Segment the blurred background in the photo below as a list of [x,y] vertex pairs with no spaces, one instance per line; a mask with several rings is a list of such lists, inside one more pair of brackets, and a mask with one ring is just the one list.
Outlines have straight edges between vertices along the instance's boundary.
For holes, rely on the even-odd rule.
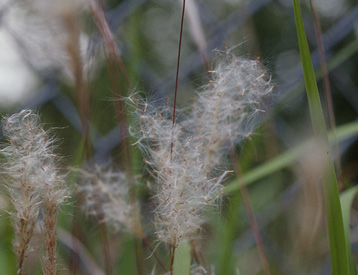
[[[218,57],[217,51],[224,51],[228,48],[237,55],[259,60],[272,78],[275,88],[267,103],[265,120],[253,139],[238,147],[243,173],[270,161],[295,147],[311,135],[311,125],[305,93],[292,5],[290,0],[187,0],[182,46],[178,93],[178,106],[185,106],[192,101],[194,90],[208,82],[207,71]],[[89,108],[91,159],[97,162],[121,159],[120,135],[117,123],[113,94],[125,97],[132,89],[161,104],[174,96],[182,1],[161,0],[109,0],[104,2],[107,18],[131,85],[127,85],[123,77],[119,77],[121,92],[113,90],[103,48],[103,38],[85,1],[79,1],[78,33]],[[60,152],[71,165],[83,131],[71,61],[67,53],[63,29],[55,19],[58,9],[65,9],[69,1],[64,1],[60,7],[49,7],[39,1],[22,1],[0,0],[0,114],[5,115],[27,108],[37,109],[47,128],[56,127],[55,133],[61,140]],[[285,167],[253,182],[248,187],[250,196],[260,229],[267,258],[273,274],[330,274],[329,254],[322,192],[317,182],[315,153],[313,149]],[[357,121],[358,107],[358,5],[354,0],[314,0],[315,8],[320,20],[335,119],[337,128]],[[202,244],[211,268],[221,274],[262,274],[255,243],[240,192],[233,192],[223,206],[222,213],[213,215],[211,223],[204,229],[203,238],[211,241]],[[334,159],[338,160],[339,190],[358,184],[358,134],[340,140]],[[317,72],[317,80],[328,123],[328,108],[322,82],[319,54],[311,9],[309,1],[300,1],[313,64]],[[0,240],[0,251],[8,251],[11,237],[8,218],[5,214],[0,217],[0,234],[7,237]],[[355,256],[358,252],[358,224],[357,205],[354,204],[351,220],[351,239]],[[102,253],[90,240],[97,235],[95,223],[88,222],[89,231],[83,241],[95,258]],[[123,267],[126,257],[126,245],[116,251],[117,265]],[[69,229],[71,225],[62,218],[60,226]],[[1,260],[11,262],[11,256],[0,256]],[[65,262],[66,249],[60,247]],[[2,209],[6,208],[6,200],[2,199]],[[143,165],[137,164],[136,170],[141,171]]]

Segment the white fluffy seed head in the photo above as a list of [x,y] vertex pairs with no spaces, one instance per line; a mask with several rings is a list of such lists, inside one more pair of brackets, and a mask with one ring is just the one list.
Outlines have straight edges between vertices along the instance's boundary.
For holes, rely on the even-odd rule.
[[50,137],[48,133],[41,126],[39,116],[30,110],[24,110],[9,117],[3,118],[3,133],[9,144],[1,149],[0,153],[6,157],[7,161],[3,166],[3,172],[7,179],[7,186],[14,201],[17,192],[23,193],[26,190],[33,192],[32,197],[40,197],[56,201],[58,205],[66,199],[66,188],[64,188],[64,175],[60,174],[56,164],[58,157],[54,152],[54,148],[56,145],[56,140]]
[[136,134],[137,140],[136,144],[141,148],[150,171],[154,176],[157,182],[154,192],[155,209],[154,212],[154,221],[159,239],[172,245],[179,245],[182,240],[187,240],[197,238],[202,225],[206,220],[203,214],[205,207],[214,205],[222,187],[221,182],[224,177],[216,178],[211,177],[203,168],[203,162],[201,156],[203,150],[200,142],[192,137],[191,133],[186,130],[180,123],[175,124],[174,129],[172,123],[172,109],[167,106],[156,108],[152,104],[145,102],[139,102],[137,99],[135,105],[139,120],[139,128]]
[[221,160],[222,154],[227,152],[227,149],[237,144],[250,137],[260,121],[265,111],[263,109],[263,98],[272,91],[273,87],[269,78],[261,65],[258,61],[237,57],[230,53],[226,53],[226,57],[219,60],[212,72],[212,81],[203,87],[197,94],[197,98],[192,110],[192,114],[191,119],[187,121],[189,127],[193,128],[197,139],[201,140],[209,155],[208,161],[217,165]]
[[15,231],[14,250],[17,255],[20,269],[25,254],[29,249],[29,243],[33,233],[34,227],[38,220],[40,210],[42,213],[44,224],[44,243],[50,244],[54,247],[54,237],[50,238],[49,236],[55,236],[55,227],[58,207],[66,198],[67,191],[64,185],[64,175],[59,173],[56,164],[58,157],[54,154],[53,149],[56,143],[55,139],[50,138],[48,134],[41,126],[39,116],[30,110],[24,110],[9,117],[3,118],[3,132],[4,136],[7,140],[7,145],[0,150],[0,153],[5,157],[6,162],[1,165],[1,174],[3,177],[14,209],[11,215]]
[[219,62],[212,73],[213,80],[199,91],[196,99],[190,111],[182,110],[176,111],[183,116],[173,126],[172,121],[173,110],[167,106],[157,108],[150,103],[139,100],[136,94],[130,99],[136,110],[139,122],[138,129],[134,134],[137,139],[136,143],[143,152],[146,162],[157,182],[154,198],[156,207],[154,211],[156,228],[159,239],[172,245],[179,245],[181,241],[199,238],[201,226],[206,220],[204,213],[205,208],[216,205],[221,192],[226,173],[220,170],[220,164],[228,149],[239,143],[244,139],[250,137],[264,112],[261,108],[264,96],[271,92],[272,86],[262,67],[258,62],[237,57],[228,53],[225,59]]
[[133,217],[134,205],[130,204],[129,187],[125,172],[116,171],[112,168],[100,168],[99,166],[95,166],[89,173],[85,170],[80,170],[81,178],[80,184],[77,191],[84,196],[85,202],[84,207],[88,215],[93,215],[100,219],[99,222],[105,222],[111,225],[116,231],[120,230],[125,231],[134,232],[134,222]]

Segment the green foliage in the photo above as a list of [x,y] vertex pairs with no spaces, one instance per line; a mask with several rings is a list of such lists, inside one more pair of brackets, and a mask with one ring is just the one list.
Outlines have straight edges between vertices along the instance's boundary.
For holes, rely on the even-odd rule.
[[184,242],[176,249],[175,254],[173,272],[174,275],[186,275],[190,274],[191,258],[191,248],[189,242]]
[[350,223],[350,215],[353,201],[356,196],[358,191],[358,187],[352,187],[341,193],[340,198],[342,209],[344,228],[346,240],[347,249],[349,264],[349,272],[348,274],[352,275],[356,274],[356,267],[353,261],[350,241],[350,235],[349,231]]
[[332,159],[324,117],[321,105],[316,81],[307,41],[303,24],[301,12],[298,0],[293,0],[294,7],[296,26],[300,51],[303,70],[306,89],[310,110],[312,124],[315,135],[316,141],[323,145],[323,151],[328,153],[322,160],[326,161],[327,168],[324,173],[322,180],[324,190],[330,245],[330,249],[332,274],[348,274],[349,263],[348,260],[348,251],[346,237],[344,230],[341,206],[339,198],[338,187],[334,165]]
[[[240,185],[248,185],[266,177],[284,168],[286,168],[293,164],[298,158],[308,152],[307,150],[312,146],[314,140],[308,140],[304,144],[300,144],[265,163],[246,172],[240,180],[235,180],[227,185],[225,189],[225,193],[230,193],[238,190]],[[338,142],[341,142],[351,137],[356,135],[358,131],[358,123],[353,122],[341,126],[337,128],[336,133]],[[332,133],[329,134],[330,139],[332,139]]]

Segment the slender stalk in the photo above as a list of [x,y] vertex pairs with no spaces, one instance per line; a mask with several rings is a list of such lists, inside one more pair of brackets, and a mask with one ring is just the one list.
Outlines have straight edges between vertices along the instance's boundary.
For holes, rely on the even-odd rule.
[[[207,51],[207,44],[202,26],[200,19],[200,17],[197,5],[195,0],[194,0],[187,2],[187,14],[190,32],[193,40],[197,46],[198,48],[201,59],[202,62],[208,75],[209,79],[211,78],[210,72],[211,68]],[[182,2],[183,0],[179,1]]]
[[[64,14],[62,17],[62,23],[67,31],[68,35],[65,47],[69,57],[70,65],[75,82],[75,88],[80,119],[82,126],[82,133],[81,148],[80,152],[81,156],[79,163],[89,158],[90,154],[89,124],[89,109],[90,111],[88,92],[87,86],[84,77],[83,68],[83,64],[80,50],[79,31],[77,19],[73,14]],[[79,208],[78,201],[76,198],[75,202],[76,206],[73,215],[72,232],[73,240],[77,239],[81,239],[82,233],[82,224],[77,221],[80,214],[78,210]],[[69,265],[70,274],[76,274],[79,267],[76,255],[75,256],[72,250]]]
[[29,243],[33,233],[34,223],[32,220],[20,219],[20,221],[16,224],[17,228],[16,233],[17,237],[19,240],[18,241],[14,241],[14,248],[17,255],[18,267],[17,275],[18,274],[25,274],[23,269],[24,265],[25,254],[29,247]]
[[[181,19],[180,32],[179,38],[178,53],[177,64],[176,77],[175,88],[173,108],[172,130],[171,148],[170,155],[170,161],[172,161],[173,150],[174,142],[174,128],[175,124],[176,106],[177,97],[178,85],[179,76],[180,62],[181,48],[183,29],[185,10],[185,5],[186,1],[184,0],[183,0],[182,11]],[[173,270],[174,258],[176,246],[176,244],[175,243],[170,245],[170,274],[173,275]]]
[[[98,0],[91,3],[91,10],[104,40],[104,44],[107,63],[113,88],[113,97],[115,98],[121,95],[121,86],[118,79],[119,73],[118,74],[117,63],[130,90],[133,87],[131,83],[126,69],[119,54],[117,47],[114,41],[113,35],[108,23],[102,3]],[[123,102],[115,99],[115,110],[120,130],[121,138],[123,149],[127,176],[130,183],[130,197],[132,205],[137,205],[137,202],[134,175],[132,167],[132,160],[129,141],[129,134],[127,124],[127,118]],[[143,274],[143,260],[141,239],[135,238],[136,255],[138,271],[138,274]],[[138,235],[141,231],[141,227],[139,219],[139,210],[136,206],[135,215],[136,215],[135,222],[135,234]]]
[[171,244],[170,247],[170,274],[173,275],[173,273],[174,259],[176,246],[175,244]]
[[117,61],[121,71],[129,88],[133,88],[131,83],[126,69],[123,63],[114,40],[113,35],[107,20],[103,6],[100,0],[96,0],[91,3],[91,11],[96,21],[100,31],[104,40],[104,45],[107,50],[115,59]]
[[124,156],[126,167],[126,171],[132,184],[130,192],[131,194],[131,201],[136,202],[136,194],[134,186],[134,176],[132,166],[132,159],[130,150],[129,137],[127,118],[123,101],[117,100],[118,96],[122,95],[121,83],[118,77],[120,75],[117,67],[117,63],[129,87],[133,87],[129,80],[126,69],[120,57],[117,49],[115,45],[112,33],[110,29],[101,3],[97,0],[95,1],[96,5],[92,4],[91,9],[97,21],[100,30],[105,41],[104,45],[107,64],[111,82],[115,107],[116,116],[120,130],[122,144],[125,156]]
[[[130,149],[129,138],[129,134],[127,124],[127,118],[124,106],[123,101],[119,100],[114,101],[116,115],[120,132],[121,138],[121,142],[124,154],[124,163],[126,170],[127,177],[129,182],[130,190],[130,199],[131,203],[136,209],[134,211],[135,216],[134,221],[134,232],[136,236],[140,235],[139,232],[141,232],[141,226],[139,218],[139,211],[138,207],[136,207],[137,203],[135,182],[133,169],[131,165],[132,163],[132,159]],[[107,64],[113,88],[113,98],[119,97],[118,96],[115,91],[119,94],[121,94],[121,88],[118,77],[119,73],[115,62],[108,52],[106,52],[106,56]],[[144,261],[142,251],[142,247],[141,240],[135,236],[135,247],[137,264],[138,270],[137,269],[138,274],[143,274],[143,263]]]
[[77,18],[72,13],[68,14],[65,13],[62,17],[62,22],[68,34],[68,35],[65,47],[69,58],[70,65],[75,82],[75,89],[76,93],[80,119],[82,124],[82,134],[84,141],[83,145],[84,153],[84,157],[87,158],[90,156],[89,124],[89,111],[90,109],[87,84],[84,77],[83,66],[83,62],[81,57],[80,44],[80,31],[78,25]]
[[57,205],[54,201],[47,200],[45,203],[45,207],[46,209],[44,213],[44,248],[45,254],[43,257],[43,273],[46,275],[56,275],[56,252],[57,244],[56,246],[57,238],[57,231],[56,227],[57,221]]
[[192,241],[191,239],[190,244],[191,248],[191,252],[195,261],[199,264],[200,264],[200,261],[198,253],[195,248],[196,245],[193,239]]
[[[266,275],[270,275],[270,269],[264,249],[260,232],[259,228],[253,209],[251,201],[248,190],[245,184],[240,185],[240,191],[242,195],[244,204],[248,215],[251,228],[257,247],[261,264]],[[239,178],[242,174],[240,165],[238,161],[238,157],[233,146],[230,152],[231,159],[236,176]]]
[[163,270],[167,272],[168,270],[167,266],[164,263],[156,252],[155,250],[149,241],[146,237],[143,232],[140,232],[141,236],[142,239],[147,246],[151,251],[156,258],[159,264],[162,268]]
[[[95,260],[84,245],[79,239],[74,238],[74,236],[70,233],[62,229],[58,229],[58,238],[61,243],[69,249],[74,252],[75,258],[78,261],[83,263],[83,266],[88,275],[89,274],[104,275],[105,273],[97,264]],[[76,274],[70,270],[69,274]]]
[[[143,265],[144,260],[143,256],[141,239],[137,237],[141,231],[141,226],[139,216],[139,210],[137,206],[136,190],[135,183],[134,174],[132,166],[132,158],[130,148],[129,135],[127,123],[127,117],[123,101],[117,99],[118,95],[122,95],[120,81],[118,77],[119,75],[117,64],[119,64],[120,69],[126,79],[128,85],[131,86],[125,68],[120,59],[114,47],[114,44],[109,44],[113,47],[105,47],[106,60],[111,81],[113,94],[115,111],[121,137],[121,143],[124,154],[124,164],[130,187],[130,198],[131,204],[135,207],[134,214],[135,215],[134,222],[135,246],[138,274],[144,274]],[[107,27],[107,24],[103,14],[101,22]],[[106,38],[108,40],[113,41],[113,39]]]
[[330,127],[334,135],[334,148],[336,156],[335,161],[337,173],[337,179],[339,180],[341,176],[341,166],[339,152],[339,147],[336,136],[336,125],[332,97],[329,79],[326,60],[321,27],[319,16],[315,7],[314,0],[310,0],[310,4],[313,16],[313,19],[316,39],[317,41],[317,45],[319,56],[319,58],[322,70],[322,76],[323,88],[328,110],[329,119],[330,123]]
[[107,233],[107,228],[106,223],[99,223],[99,229],[101,241],[102,252],[104,256],[105,264],[105,270],[107,275],[109,275],[113,274],[111,260],[111,254],[110,254],[108,238]]
[[206,270],[208,275],[212,274],[211,273],[209,267],[209,266],[206,259],[203,251],[202,248],[200,248],[199,253],[201,259]]
[[312,126],[316,141],[322,146],[324,154],[321,154],[322,159],[326,162],[326,170],[323,174],[321,180],[323,184],[328,228],[330,249],[331,265],[332,274],[348,274],[349,267],[348,250],[344,229],[341,206],[334,165],[332,160],[326,126],[320,100],[315,76],[309,50],[301,13],[300,5],[298,0],[293,0],[294,13],[295,17],[296,27],[304,78],[311,117]]
[[184,0],[183,0],[182,11],[181,22],[179,39],[178,52],[177,64],[176,77],[175,88],[173,108],[173,120],[172,118],[173,131],[171,145],[170,159],[172,160],[172,155],[173,151],[174,139],[173,141],[174,135],[175,118],[176,112],[176,106],[177,96],[178,86],[179,74],[180,62],[181,48],[183,29],[184,19],[185,9],[185,5],[186,1]]

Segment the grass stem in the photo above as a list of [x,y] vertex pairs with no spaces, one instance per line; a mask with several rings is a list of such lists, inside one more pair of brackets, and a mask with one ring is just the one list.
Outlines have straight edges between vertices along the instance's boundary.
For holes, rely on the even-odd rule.
[[[270,275],[270,269],[267,258],[265,252],[261,236],[259,227],[254,213],[251,201],[248,190],[245,184],[239,186],[241,192],[245,208],[248,215],[251,228],[257,247],[261,264],[264,271],[265,275]],[[238,161],[238,157],[233,146],[230,151],[231,159],[235,173],[238,179],[242,174],[241,168]]]
[[175,91],[174,95],[173,112],[173,116],[172,120],[173,130],[171,145],[170,159],[172,160],[172,155],[173,151],[174,139],[173,141],[174,135],[175,118],[176,112],[176,106],[177,98],[178,84],[179,76],[180,62],[181,48],[183,29],[184,19],[185,9],[185,5],[186,1],[184,0],[183,1],[182,10],[181,21],[180,30],[179,41],[178,50],[177,65],[176,74]]

